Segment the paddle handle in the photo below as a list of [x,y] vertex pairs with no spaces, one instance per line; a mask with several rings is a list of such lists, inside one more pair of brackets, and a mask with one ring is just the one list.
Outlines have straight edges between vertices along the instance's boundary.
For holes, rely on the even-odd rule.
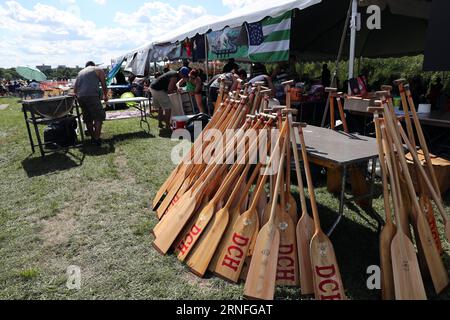
[[287,128],[287,122],[286,122],[283,127],[281,131],[280,136],[274,149],[274,153],[272,155],[268,165],[265,171],[262,179],[255,194],[252,205],[250,210],[252,211],[256,210],[258,203],[264,188],[274,160],[277,155],[277,150],[279,150],[284,136],[285,136]]
[[308,155],[305,141],[304,137],[303,128],[299,125],[298,131],[294,131],[299,134],[298,136],[301,146],[303,160],[307,181],[308,188],[310,196],[310,200],[313,213],[314,220],[316,231],[317,232],[323,233],[320,222],[320,219],[317,206],[315,194],[314,185],[312,179],[311,171],[309,163],[309,159]]
[[390,181],[392,196],[393,194],[393,201],[395,216],[397,227],[397,231],[402,233],[402,234],[406,235],[406,231],[403,226],[400,216],[401,216],[400,201],[402,201],[401,198],[399,186],[398,172],[396,171],[394,163],[394,152],[392,143],[390,143],[389,138],[389,134],[385,126],[381,127],[382,143],[386,161],[388,176]]
[[305,197],[304,184],[302,174],[300,166],[300,159],[298,151],[298,145],[296,141],[293,125],[293,119],[292,114],[288,114],[288,119],[290,127],[290,137],[292,145],[294,155],[295,165],[299,190],[300,198],[302,209],[303,216],[304,215],[308,215],[307,208],[306,195]]
[[423,151],[428,168],[431,175],[435,190],[437,191],[440,198],[442,199],[442,197],[434,168],[432,163],[430,154],[429,150],[422,128],[420,121],[417,114],[411,92],[408,84],[405,89],[408,99],[411,105],[411,111],[417,132],[420,144]]
[[237,208],[241,208],[244,202],[247,198],[247,196],[254,182],[258,176],[261,168],[262,168],[262,164],[260,163],[258,163],[253,172],[252,175],[248,181],[242,194],[238,204],[236,207]]
[[[283,135],[279,138],[283,140],[283,144],[278,171],[278,174],[276,182],[274,194],[271,211],[269,222],[269,224],[273,224],[275,223],[276,215],[276,211],[278,199],[279,196],[281,196],[281,202],[285,201],[284,200],[284,190],[282,190],[283,174],[282,175],[284,163],[286,158],[286,147],[288,140],[287,136],[283,139]],[[274,154],[277,155],[279,149],[276,149]],[[284,209],[284,205],[282,204],[283,209]],[[286,121],[285,126],[285,128],[287,123]]]
[[[448,220],[447,216],[441,200],[434,189],[434,188],[421,163],[415,151],[413,151],[413,147],[400,124],[399,126],[400,133],[408,148],[411,150],[411,154],[413,157],[415,165],[429,190],[431,194],[433,199],[435,202],[442,217],[447,224]],[[412,184],[412,179],[411,182]]]
[[[205,181],[210,182],[208,178],[212,178],[217,171],[223,161],[223,157],[233,150],[234,145],[234,141],[227,144],[225,152],[220,153],[216,157],[212,162],[213,163],[208,166],[206,171],[202,174],[194,185],[192,189],[195,190],[200,189],[205,186]],[[251,126],[247,122],[241,130],[245,131]],[[245,140],[241,137],[240,137],[239,145],[240,147]],[[255,128],[260,125],[261,121],[257,121],[259,122],[253,127]],[[221,142],[222,141],[217,141],[216,145]]]
[[382,142],[380,121],[378,112],[375,112],[374,116],[374,120],[376,132],[376,136],[379,155],[380,164],[382,173],[383,191],[385,210],[386,220],[387,224],[392,224],[392,215],[389,198],[388,182],[387,173],[385,153],[384,152]]
[[[384,112],[387,120],[387,127],[393,140],[395,146],[399,155],[400,164],[403,171],[403,175],[406,180],[408,190],[414,210],[418,213],[422,212],[416,197],[416,193],[406,160],[405,152],[404,151],[403,146],[397,133],[396,126],[398,126],[395,121],[391,116],[390,112]],[[389,109],[386,100],[384,99],[383,103],[385,107]],[[408,148],[412,148],[411,144],[407,141],[409,144]],[[414,156],[414,150],[412,150],[413,158]],[[408,141],[407,137],[403,137],[407,139]]]
[[[239,173],[241,168],[246,165],[242,165],[240,163],[248,160],[248,164],[246,166],[246,169],[244,173],[241,177],[240,182],[245,181],[246,176],[250,168],[250,163],[252,162],[250,158],[251,155],[255,154],[255,150],[258,145],[258,142],[261,141],[264,136],[264,132],[272,126],[272,119],[269,119],[260,134],[256,140],[252,142],[248,150],[245,155],[240,157],[237,161],[236,166],[237,171],[233,173],[232,179],[227,180],[225,184],[226,184],[224,190],[220,190],[220,192],[217,199],[215,197],[215,200],[222,198],[230,186],[230,183],[233,183],[237,174]],[[235,188],[232,195],[227,203],[226,207],[230,207],[234,201],[238,193],[238,188]],[[240,185],[240,183],[237,184]],[[245,138],[244,141],[245,143]]]

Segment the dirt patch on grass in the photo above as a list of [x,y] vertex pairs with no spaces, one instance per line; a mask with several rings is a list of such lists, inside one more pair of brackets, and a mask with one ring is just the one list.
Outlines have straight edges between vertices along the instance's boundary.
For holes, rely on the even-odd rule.
[[136,184],[136,180],[134,176],[129,171],[128,162],[127,158],[123,155],[118,155],[115,159],[114,163],[115,165],[118,169],[121,180],[128,185],[134,185]]
[[41,232],[41,238],[43,239],[45,247],[52,247],[64,244],[68,242],[71,236],[77,228],[78,224],[73,215],[72,210],[68,209],[64,209],[61,213],[54,217],[50,219],[43,222],[43,228]]

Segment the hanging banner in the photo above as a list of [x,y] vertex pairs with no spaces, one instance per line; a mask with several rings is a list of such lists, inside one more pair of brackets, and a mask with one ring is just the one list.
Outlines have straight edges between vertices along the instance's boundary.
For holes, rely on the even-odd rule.
[[206,57],[205,48],[205,36],[203,35],[197,35],[193,40],[193,53],[192,60],[193,62],[204,61]]
[[182,54],[181,53],[182,49],[181,44],[170,44],[166,45],[155,45],[152,49],[150,53],[150,60],[151,62],[155,62],[171,60],[175,60],[180,58]]
[[292,10],[280,16],[274,18],[268,17],[257,23],[247,24],[248,40],[248,53],[251,61],[260,62],[274,62],[289,61],[290,42],[292,18]]
[[208,46],[209,50],[208,57],[209,60],[225,60],[231,58],[237,58],[248,59],[248,46],[247,33],[245,27],[238,27],[236,28],[226,28],[221,31],[215,31],[207,34]]

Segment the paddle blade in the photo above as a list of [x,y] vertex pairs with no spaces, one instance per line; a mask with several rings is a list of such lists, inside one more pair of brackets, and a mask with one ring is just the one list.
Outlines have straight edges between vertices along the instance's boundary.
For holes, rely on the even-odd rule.
[[216,214],[213,218],[197,244],[192,251],[190,256],[188,259],[187,264],[193,273],[200,277],[204,277],[210,263],[227,227],[229,220],[229,214],[228,209],[223,209]]
[[418,261],[415,249],[411,241],[402,233],[397,232],[397,233],[392,242],[391,251],[395,291],[396,300],[426,300],[427,298],[419,267]]
[[203,232],[206,228],[211,219],[215,212],[215,203],[210,203],[203,209],[199,215],[194,218],[184,231],[180,240],[177,244],[175,249],[175,253],[180,261],[184,262],[187,257],[197,242],[201,237]]
[[231,282],[236,283],[238,282],[244,265],[251,242],[257,227],[257,211],[249,211],[240,216],[239,216],[230,233],[226,235],[221,246],[221,250],[217,265],[214,271],[216,275]]
[[155,240],[153,244],[154,248],[160,253],[165,255],[169,250],[176,239],[186,224],[192,216],[195,210],[197,203],[196,198],[190,193],[186,193],[172,210],[162,224],[161,223],[158,229],[158,235]]
[[395,300],[395,292],[393,272],[392,263],[391,253],[391,249],[392,241],[395,236],[396,232],[396,228],[394,224],[390,223],[391,224],[386,224],[381,233],[380,238],[380,250],[381,272],[382,294],[382,300]]
[[245,285],[244,296],[249,299],[266,300],[274,300],[276,276],[278,261],[278,253],[280,242],[280,234],[277,228],[272,223],[263,227],[258,236],[252,260],[250,266]]
[[276,222],[280,232],[280,244],[278,256],[278,263],[276,285],[281,286],[289,286],[294,287],[299,286],[299,278],[296,233],[296,228],[290,215],[285,211],[279,213],[277,217]]
[[309,295],[314,294],[314,290],[313,275],[311,265],[310,246],[311,240],[314,234],[314,220],[307,214],[302,216],[297,226],[297,243],[299,263],[300,280],[301,290],[302,295]]
[[313,273],[315,292],[316,300],[346,300],[344,288],[332,243],[325,234],[318,232],[311,241],[311,261]]
[[441,257],[439,253],[432,235],[431,230],[425,217],[423,213],[419,213],[417,217],[417,227],[419,235],[421,246],[423,250],[434,286],[437,294],[439,294],[448,286],[449,282],[449,278],[448,273],[444,265]]
[[295,223],[293,224],[297,224],[299,220],[298,214],[298,210],[297,203],[292,195],[289,193],[287,200],[286,207],[292,220]]

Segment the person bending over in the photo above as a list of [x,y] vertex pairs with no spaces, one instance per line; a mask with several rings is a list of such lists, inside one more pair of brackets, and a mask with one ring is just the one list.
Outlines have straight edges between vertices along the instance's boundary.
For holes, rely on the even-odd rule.
[[106,113],[103,108],[99,92],[99,85],[100,83],[103,91],[103,96],[105,103],[108,102],[108,93],[106,83],[106,76],[104,72],[101,68],[96,67],[95,62],[89,61],[84,69],[79,72],[74,87],[74,92],[77,98],[83,113],[83,118],[90,136],[91,136],[92,140],[97,146],[101,146],[101,137],[102,125],[106,118]]

